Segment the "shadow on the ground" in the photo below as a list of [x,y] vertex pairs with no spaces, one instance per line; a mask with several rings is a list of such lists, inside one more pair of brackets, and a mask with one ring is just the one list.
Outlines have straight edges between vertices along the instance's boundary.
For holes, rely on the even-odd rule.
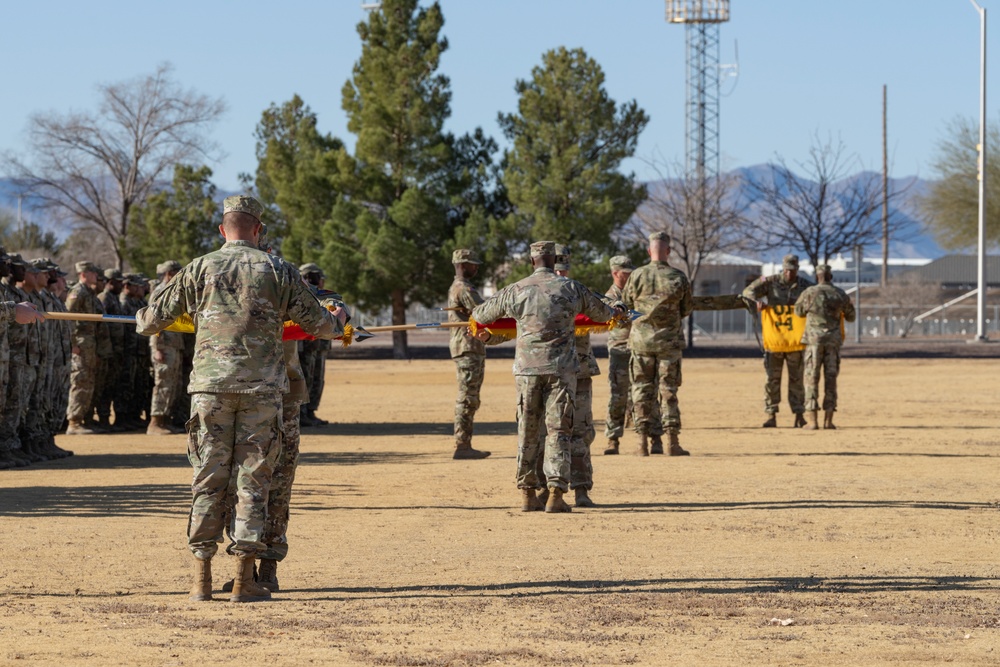
[[[356,423],[334,423],[324,426],[302,428],[303,435],[362,436],[417,436],[432,435],[451,438],[455,432],[453,422],[358,422]],[[476,422],[474,426],[474,435],[505,436],[517,436],[517,426],[515,421],[503,422]]]
[[996,591],[1000,583],[997,578],[952,576],[906,577],[807,577],[721,578],[679,578],[616,580],[577,580],[511,582],[483,585],[465,585],[457,584],[393,587],[345,587],[282,589],[282,593],[322,594],[321,598],[310,595],[309,600],[344,601],[354,599],[382,599],[480,597],[515,598],[575,595],[593,595],[627,593],[659,594],[682,593],[717,594],[804,593],[868,594],[882,592],[921,591]]

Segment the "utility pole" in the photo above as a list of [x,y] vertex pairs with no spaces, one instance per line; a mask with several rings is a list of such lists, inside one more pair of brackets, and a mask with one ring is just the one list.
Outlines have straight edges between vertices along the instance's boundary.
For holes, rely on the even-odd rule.
[[986,123],[986,9],[973,0],[969,0],[980,15],[981,30],[980,79],[980,117],[978,175],[978,262],[977,331],[974,341],[983,343],[988,340],[985,327],[986,321],[986,293],[987,287],[986,264],[986,246],[985,229],[986,205],[985,194],[987,170]]
[[886,288],[888,281],[889,234],[888,215],[888,162],[887,139],[887,85],[883,85],[882,141],[883,172],[882,179],[882,256],[881,279],[880,283],[882,288]]

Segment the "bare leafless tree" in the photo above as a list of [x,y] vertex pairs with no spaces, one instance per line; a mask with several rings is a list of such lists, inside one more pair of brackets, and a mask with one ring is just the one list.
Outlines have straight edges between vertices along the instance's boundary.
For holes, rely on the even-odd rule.
[[7,170],[45,207],[76,228],[91,228],[100,232],[113,247],[118,267],[123,267],[122,251],[128,234],[131,211],[171,175],[175,164],[199,162],[216,158],[217,146],[206,138],[206,131],[225,111],[225,101],[185,89],[171,78],[171,65],[163,64],[153,74],[117,83],[98,85],[99,105],[97,111],[62,114],[56,112],[36,113],[30,118],[28,127],[29,147],[27,160],[8,154],[4,159]]
[[881,305],[892,307],[896,322],[896,334],[902,338],[906,338],[916,323],[915,317],[927,309],[928,305],[937,304],[941,299],[941,286],[935,283],[924,281],[918,278],[904,276],[891,279],[886,287],[880,289],[878,298]]
[[650,160],[646,163],[658,176],[658,182],[647,184],[648,196],[637,210],[631,224],[636,239],[644,239],[649,232],[666,230],[671,236],[672,256],[694,285],[701,266],[714,254],[735,252],[745,247],[746,203],[740,196],[740,180],[730,173],[707,179],[686,176],[679,165],[671,165],[661,160]]
[[[747,196],[751,203],[750,218],[753,222],[754,231],[752,235],[758,250],[793,248],[800,250],[809,257],[814,266],[844,252],[879,241],[882,237],[882,223],[879,213],[882,201],[881,176],[877,173],[863,170],[859,157],[847,153],[842,141],[821,140],[817,135],[810,149],[808,160],[796,164],[802,174],[794,173],[780,156],[766,167],[764,175],[748,175],[745,183]],[[892,215],[889,220],[890,234],[897,236],[907,222],[905,217]],[[889,192],[890,202],[899,198],[908,189],[908,185]]]

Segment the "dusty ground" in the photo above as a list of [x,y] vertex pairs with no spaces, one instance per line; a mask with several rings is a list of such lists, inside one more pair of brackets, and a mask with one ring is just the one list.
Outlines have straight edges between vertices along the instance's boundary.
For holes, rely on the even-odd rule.
[[[487,461],[455,462],[449,458],[454,371],[449,361],[331,361],[322,415],[337,424],[306,432],[290,530],[291,556],[278,568],[282,589],[269,604],[189,603],[189,557],[184,540],[189,474],[182,436],[116,435],[60,439],[77,457],[0,474],[0,508],[6,538],[0,544],[0,664],[191,665],[222,663],[402,665],[680,665],[723,664],[842,665],[932,664],[993,665],[1000,663],[1000,517],[998,517],[998,360],[846,359],[841,384],[840,431],[793,431],[786,411],[777,430],[760,430],[763,375],[759,359],[686,360],[681,397],[689,459],[595,456],[595,508],[563,515],[521,514],[513,481],[516,445],[510,360],[490,360],[475,445],[495,452]],[[595,413],[603,419],[607,390],[603,376],[596,384]],[[216,583],[230,576],[229,558],[218,557]]]

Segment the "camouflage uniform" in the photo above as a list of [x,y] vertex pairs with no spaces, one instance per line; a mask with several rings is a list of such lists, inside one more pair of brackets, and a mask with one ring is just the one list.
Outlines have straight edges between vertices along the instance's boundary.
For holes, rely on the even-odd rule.
[[633,271],[623,290],[622,299],[626,307],[644,313],[632,323],[629,341],[631,352],[629,375],[632,389],[633,410],[636,432],[643,436],[654,435],[654,422],[657,418],[653,405],[659,397],[662,424],[665,432],[675,435],[679,432],[681,420],[677,392],[682,383],[681,365],[684,342],[682,320],[692,312],[692,289],[685,274],[664,261],[654,261]]
[[[54,434],[60,431],[65,420],[69,395],[72,354],[71,350],[72,342],[73,323],[69,321],[62,321],[52,320],[47,322],[52,328],[53,352],[52,374],[48,393],[50,405],[48,419],[50,432]],[[66,307],[62,300],[54,293],[46,290],[49,301],[46,309],[51,312],[66,312]],[[61,270],[60,275],[66,275]]]
[[[326,363],[331,345],[329,340],[317,339],[301,341],[298,346],[300,364],[307,388],[309,398],[302,405],[300,410],[307,426],[318,426],[327,425],[327,421],[316,417],[315,412],[319,407],[325,386],[325,375]],[[318,275],[321,280],[325,280],[325,275],[321,268],[314,263],[307,263],[300,266],[299,270],[313,290],[315,294],[319,295],[320,289],[317,285],[309,284],[309,275]],[[340,295],[333,294],[329,297],[342,302]]]
[[[788,398],[790,407],[793,413],[800,415],[805,411],[805,392],[803,384],[803,351],[775,352],[765,351],[764,358],[767,379],[765,386],[765,412],[772,415],[778,413],[781,400],[781,382],[783,366],[788,365]],[[802,292],[814,283],[801,276],[797,276],[796,281],[788,282],[783,273],[758,278],[743,291],[742,296],[753,301],[764,302],[780,314],[791,311]],[[783,269],[798,269],[798,258],[792,254],[784,258]]]
[[[6,401],[7,379],[9,359],[9,345],[7,337],[8,329],[18,326],[15,321],[15,312],[16,302],[12,301],[0,301],[0,413],[2,415]],[[6,443],[0,440],[0,469],[6,469],[20,464],[21,460],[12,452],[6,448]],[[0,261],[6,261],[6,252],[0,247]],[[7,298],[6,290],[0,290],[3,292],[2,297]]]
[[[184,342],[185,333],[162,331],[150,337],[149,346],[154,380],[149,414],[153,417],[170,417],[172,409],[182,390],[182,381]],[[151,296],[151,301],[155,301],[160,293],[171,283],[162,281]]]
[[[125,325],[118,323],[106,323],[105,327],[108,334],[111,353],[106,359],[102,381],[97,395],[97,412],[103,424],[107,422],[111,413],[112,405],[114,405],[116,427],[123,425],[124,412],[122,403],[116,402],[124,376],[124,367]],[[104,272],[108,282],[99,299],[105,314],[119,316],[123,314],[120,301],[120,293],[115,293],[112,281],[120,281],[125,278],[118,269],[109,269]]]
[[[90,417],[94,394],[98,361],[97,342],[97,323],[90,321],[73,321],[72,346],[78,350],[72,353],[70,381],[70,391],[66,415],[68,420],[81,422]],[[101,312],[101,305],[94,291],[81,282],[74,286],[68,295],[66,305],[68,312],[95,314]],[[89,266],[88,270],[96,271],[96,267],[89,263],[79,263],[78,267],[85,265]]]
[[[22,380],[21,390],[23,394],[21,419],[18,435],[24,451],[37,460],[46,460],[50,457],[44,452],[47,441],[47,423],[45,419],[45,403],[43,396],[46,379],[48,327],[43,323],[27,327],[26,366]],[[45,303],[36,289],[22,290],[28,296],[25,300],[30,302],[39,310],[44,311]],[[41,273],[39,267],[30,262],[27,269],[37,276]]]
[[[574,317],[581,312],[598,322],[608,321],[614,314],[613,309],[577,281],[557,276],[551,268],[538,267],[530,276],[507,287],[473,310],[472,318],[486,325],[506,316],[517,319],[518,336],[513,370],[518,392],[517,418],[519,435],[518,439],[517,486],[522,489],[541,488],[544,482],[537,477],[535,467],[543,424],[547,431],[543,467],[548,487],[567,491],[570,480],[570,443],[573,425],[573,411],[578,365],[574,332]],[[554,254],[554,243],[532,245],[532,253]]]
[[[339,321],[316,300],[292,265],[257,249],[251,241],[227,241],[221,249],[194,260],[152,297],[150,305],[137,313],[137,331],[144,335],[156,334],[184,313],[190,313],[196,324],[196,348],[189,389],[192,396],[192,415],[187,424],[189,459],[194,469],[192,506],[188,531],[189,548],[199,560],[207,560],[214,555],[225,528],[226,498],[231,476],[237,476],[233,551],[244,558],[264,552],[263,534],[272,472],[280,450],[280,397],[289,387],[283,361],[282,324],[291,318],[312,336],[331,338],[343,333]],[[249,212],[259,219],[261,206],[252,198],[239,197],[226,199],[225,209]],[[242,208],[230,208],[234,198]]]
[[[24,448],[19,434],[22,418],[28,402],[27,390],[32,378],[27,360],[28,344],[31,327],[16,325],[8,327],[9,360],[5,402],[2,422],[0,422],[0,438],[6,451],[23,466],[35,460]],[[14,275],[3,278],[4,296],[5,301],[23,302],[28,300],[27,294],[17,287]],[[19,255],[10,255],[11,266],[23,268],[25,264]]]
[[[837,409],[837,378],[840,366],[840,351],[843,341],[840,328],[842,315],[847,322],[855,322],[856,312],[850,297],[841,289],[829,283],[811,286],[803,292],[796,303],[795,312],[798,316],[806,318],[805,330],[801,342],[806,344],[805,357],[805,408],[809,411],[818,411],[818,390],[820,371],[824,376],[824,389],[823,410],[831,413]],[[825,266],[819,265],[817,272]]]
[[[148,419],[152,389],[150,345],[130,327],[126,327],[124,342],[125,366],[125,378],[122,384],[121,400],[125,408],[127,416],[134,422],[140,422],[142,413],[145,412]],[[140,296],[130,296],[123,291],[122,300],[122,315],[135,316],[138,311],[147,305],[146,300]],[[133,276],[128,279],[130,285],[141,285],[146,282],[141,276]]]
[[[480,391],[484,379],[486,355],[485,343],[467,334],[464,327],[451,328],[449,346],[451,357],[455,363],[458,392],[455,405],[454,430],[456,450],[470,450],[473,433],[474,416],[480,406]],[[448,292],[448,322],[468,322],[471,312],[484,301],[470,280],[456,276]],[[469,250],[459,249],[453,252],[452,265],[461,263],[480,264],[478,258]],[[489,340],[490,345],[501,342],[498,337],[497,341]]]

